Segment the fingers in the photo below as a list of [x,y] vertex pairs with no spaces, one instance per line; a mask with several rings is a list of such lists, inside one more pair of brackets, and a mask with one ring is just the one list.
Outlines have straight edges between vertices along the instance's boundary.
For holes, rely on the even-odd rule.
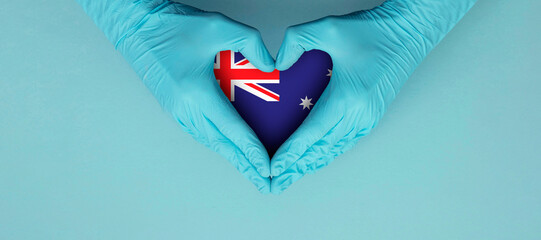
[[246,31],[246,38],[236,51],[241,52],[243,56],[247,58],[250,63],[260,70],[266,72],[271,72],[275,70],[274,60],[268,51],[262,39],[260,34],[256,29]]
[[253,65],[260,70],[266,72],[271,72],[275,70],[274,60],[268,51],[262,39],[260,32],[254,28],[235,21],[219,13],[212,13],[215,18],[224,23],[220,30],[224,34],[226,39],[222,42],[221,51],[227,50],[231,50],[235,52],[241,52],[249,61]]
[[[335,157],[344,152],[343,148],[347,143],[349,146],[349,137],[347,137],[348,133],[344,133],[343,128],[339,124],[346,124],[343,120],[335,126],[331,131],[305,150],[301,156],[297,158],[286,158],[284,162],[286,162],[290,165],[278,175],[275,175],[272,180],[271,185],[271,192],[276,194],[280,193],[293,183],[301,178],[306,174],[315,172],[317,170],[326,166],[335,159]],[[276,168],[271,169],[275,170]]]
[[269,177],[270,173],[269,158],[265,149],[255,134],[238,114],[218,87],[216,80],[210,75],[198,78],[198,84],[183,86],[181,87],[189,87],[189,91],[174,90],[174,86],[170,88],[164,88],[168,91],[172,89],[171,95],[175,96],[171,100],[165,101],[164,108],[173,114],[174,118],[180,123],[184,130],[193,136],[195,140],[210,148],[224,157],[240,172],[255,185],[260,192],[267,193],[270,191],[270,181]]
[[[246,147],[241,144],[243,143],[235,143],[231,140],[231,136],[226,136],[215,123],[207,119],[206,123],[209,139],[209,147],[230,161],[233,166],[246,178],[254,184],[261,193],[270,193],[270,179],[268,176],[268,167],[267,165],[266,170],[262,170],[261,166],[255,166],[254,161],[253,157],[259,158],[255,162],[261,162],[257,165],[264,165],[262,160],[263,158],[259,156],[255,156],[256,153],[252,152],[250,154],[246,154]],[[261,171],[266,172],[267,177],[262,176]],[[255,147],[253,151],[258,151]],[[245,147],[244,151],[240,148]],[[265,161],[268,165],[268,160]]]
[[276,194],[280,194],[285,190],[290,187],[293,183],[301,179],[301,178],[305,175],[298,172],[291,168],[284,172],[280,175],[272,178],[272,180],[270,184],[270,187],[271,193]]
[[240,116],[221,92],[216,92],[217,100],[212,104],[206,112],[206,120],[214,125],[217,131],[233,145],[235,145],[257,171],[259,175],[266,178],[270,176],[270,160],[267,151],[253,131]]
[[[330,91],[328,87],[312,111],[302,124],[279,148],[271,161],[271,176],[277,176],[281,174],[305,154],[308,149],[324,145],[324,143],[318,142],[322,139],[332,139],[344,136],[341,132],[343,127],[342,123],[343,119],[343,114],[333,103],[328,96]],[[313,145],[317,143],[320,145]]]
[[285,36],[280,49],[277,55],[276,68],[281,71],[284,71],[290,68],[293,64],[297,62],[304,52],[312,50],[317,48],[317,40],[315,35],[308,33],[306,25],[302,25],[298,26],[289,27],[286,31]]
[[[272,178],[271,185],[271,193],[275,194],[279,194],[291,186],[295,182],[299,180],[308,173],[313,173],[329,164],[339,155],[350,149],[358,142],[361,137],[365,136],[369,131],[363,131],[356,133],[352,131],[348,133],[340,140],[333,144],[326,144],[325,151],[315,151],[314,148],[310,148],[305,155],[298,160],[280,175]],[[329,136],[329,139],[322,139],[320,143],[332,141],[332,137]]]
[[[306,154],[296,161],[287,169],[279,175],[272,178],[271,185],[271,193],[275,194],[279,194],[291,186],[295,182],[299,180],[308,173],[314,173],[315,171],[324,167],[334,160],[337,155],[336,152],[341,152],[340,147],[338,144],[327,143],[335,137],[329,136],[328,139],[322,139],[320,142],[318,147],[312,147],[307,150]],[[314,150],[320,147],[323,142],[328,142],[324,144],[323,145],[326,151]],[[333,152],[329,151],[331,148]]]
[[184,116],[184,119],[177,119],[184,130],[194,137],[195,140],[203,144],[227,159],[242,175],[253,183],[261,193],[270,193],[269,165],[268,167],[269,160],[265,152],[260,151],[262,147],[256,138],[254,143],[247,139],[246,142],[238,141],[241,136],[247,136],[252,139],[250,131],[243,134],[231,135],[230,133],[236,131],[242,131],[242,127],[235,126],[230,129],[225,129],[218,123],[221,121],[225,122],[234,121],[230,119],[225,118],[218,121],[214,121],[199,110],[193,110],[188,116]]

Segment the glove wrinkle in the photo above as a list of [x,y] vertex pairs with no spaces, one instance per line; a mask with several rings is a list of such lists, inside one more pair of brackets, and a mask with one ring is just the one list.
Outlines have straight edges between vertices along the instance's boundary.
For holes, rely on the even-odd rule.
[[214,75],[214,58],[219,49],[227,50],[233,45],[250,53],[249,60],[262,63],[268,69],[274,70],[273,61],[263,44],[259,33],[254,29],[234,21],[218,13],[210,13],[182,4],[167,0],[77,0],[85,11],[124,57],[159,103],[164,111],[168,112],[179,125],[196,140],[227,158],[244,177],[248,179],[263,193],[270,193],[270,179],[261,176],[265,173],[270,173],[269,160],[265,159],[266,151],[254,132],[243,121],[219,88]]
[[125,33],[121,36],[115,44],[115,49],[118,49],[119,44],[126,38],[136,33],[148,20],[152,15],[153,14],[163,9],[172,4],[173,3],[168,0],[159,5],[141,18],[138,23],[137,23]]
[[[251,168],[256,169],[258,169],[250,159],[249,157],[248,159],[246,153],[241,150],[232,140],[222,133],[214,123],[213,121],[208,118],[203,114],[203,117],[213,129],[225,139],[226,139],[228,143],[235,147],[236,150],[242,155],[241,157],[248,160],[247,162],[249,163]],[[234,160],[232,160],[236,158],[229,158],[230,162],[232,162],[235,166]],[[214,147],[209,144],[209,146],[206,146],[216,151],[217,150],[212,148]],[[265,178],[258,172],[260,171],[256,171],[260,177]]]
[[[272,193],[279,193],[306,174],[314,172],[330,163],[339,155],[350,149],[362,137],[368,134],[370,130],[376,127],[388,107],[399,93],[401,88],[422,61],[474,4],[477,0],[389,0],[378,7],[341,16],[328,17],[292,27],[293,31],[287,31],[276,65],[281,67],[290,65],[290,61],[301,55],[301,50],[293,52],[291,47],[293,39],[314,49],[320,49],[329,53],[333,61],[333,69],[331,81],[324,93],[308,117],[279,150],[271,162],[271,171],[274,176],[271,186]],[[334,127],[331,132],[325,127],[335,122],[333,116],[343,116],[340,125]]]
[[[305,147],[303,146],[305,149],[302,153],[295,157],[296,160],[290,163],[288,163],[288,165],[281,169],[288,169],[296,164],[299,159],[302,159],[306,152],[315,147],[319,145],[320,146],[325,145],[320,142],[320,141],[327,136],[331,135],[335,130],[337,128],[338,128],[344,119],[344,117],[341,117],[339,121],[332,127],[327,131],[320,140],[316,141],[310,145]],[[282,170],[279,172],[274,174],[274,176],[280,175],[284,170]],[[290,154],[289,157],[291,157]]]

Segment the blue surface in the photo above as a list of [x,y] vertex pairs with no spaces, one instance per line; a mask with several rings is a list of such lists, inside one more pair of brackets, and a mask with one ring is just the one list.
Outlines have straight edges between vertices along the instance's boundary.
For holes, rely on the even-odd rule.
[[[402,90],[377,128],[354,148],[317,174],[305,177],[280,196],[261,195],[224,159],[191,139],[167,115],[124,60],[74,1],[3,1],[0,10],[0,102],[0,239],[348,239],[539,239],[541,235],[541,126],[539,61],[541,36],[539,29],[541,2],[536,0],[482,0],[429,56]],[[277,51],[285,25],[319,15],[345,13],[341,2],[318,4],[314,0],[307,10],[298,1],[289,6],[279,5],[260,15],[243,16],[242,12],[256,3],[237,0],[233,5],[245,2],[247,8],[225,8],[221,2],[214,8],[224,7],[224,12],[247,23],[252,19],[279,19],[267,27],[256,21],[272,51]],[[343,0],[345,6],[371,7],[369,2]],[[211,3],[192,0],[193,5],[199,7]]]

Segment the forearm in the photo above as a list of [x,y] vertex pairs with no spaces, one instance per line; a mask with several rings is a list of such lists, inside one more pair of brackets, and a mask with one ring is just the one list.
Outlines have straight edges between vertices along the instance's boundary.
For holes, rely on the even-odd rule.
[[116,45],[119,40],[132,28],[136,25],[148,14],[160,6],[170,1],[166,0],[141,0],[137,1],[131,0],[76,0],[83,8],[86,13],[93,19],[96,24],[105,34],[112,43]]
[[421,56],[428,54],[462,18],[471,8],[475,4],[477,0],[388,0],[375,10],[381,15],[391,17],[399,26],[398,31],[406,31],[416,45],[418,52]]

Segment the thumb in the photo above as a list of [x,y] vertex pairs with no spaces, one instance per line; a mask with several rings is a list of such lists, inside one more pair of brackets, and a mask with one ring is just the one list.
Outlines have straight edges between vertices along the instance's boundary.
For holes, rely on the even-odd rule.
[[275,68],[274,60],[270,54],[263,41],[261,35],[257,29],[244,25],[243,24],[238,32],[231,50],[235,52],[240,52],[243,56],[247,58],[250,63],[260,70],[266,72],[273,72]]
[[276,68],[281,71],[289,69],[293,64],[297,62],[304,52],[309,51],[315,49],[313,35],[306,33],[302,25],[297,26],[289,27],[286,32],[283,42],[279,51],[277,55]]
[[[242,53],[244,57],[246,57],[250,63],[260,70],[266,72],[271,72],[275,70],[274,60],[267,49],[258,30],[254,28],[231,19],[220,13],[205,13],[210,15],[212,19],[221,24],[214,25],[214,28],[220,28],[216,30],[221,34],[215,39],[220,43],[216,44],[221,48],[216,50],[223,51],[230,50]],[[218,52],[214,52],[215,55]]]
[[250,31],[247,35],[244,45],[238,50],[243,56],[247,58],[250,63],[260,70],[266,72],[271,72],[275,70],[275,64],[274,60],[268,51],[265,45],[259,32],[259,31],[255,30],[248,30]]

